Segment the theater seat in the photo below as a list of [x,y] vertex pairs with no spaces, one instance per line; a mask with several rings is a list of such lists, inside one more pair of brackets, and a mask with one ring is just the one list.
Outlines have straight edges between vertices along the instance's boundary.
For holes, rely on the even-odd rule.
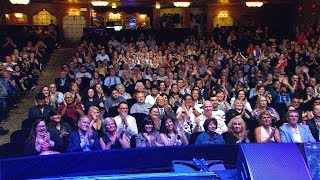
[[132,148],[136,148],[136,135],[133,135],[130,139],[130,147]]
[[114,107],[109,108],[107,115],[107,117],[114,117],[118,115],[119,115],[118,108],[118,106],[114,106]]
[[13,143],[7,143],[0,146],[0,159],[11,158],[22,156],[23,156],[23,145],[21,145]]
[[16,144],[24,144],[28,137],[29,137],[29,133],[30,131],[26,129],[21,129],[23,130],[18,130],[13,132],[10,137],[10,142]]
[[193,133],[190,135],[190,139],[189,144],[195,144],[196,140],[199,135],[203,133],[204,132],[195,132],[197,133]]
[[138,131],[139,133],[143,131],[144,127],[143,128],[143,123],[144,119],[148,116],[146,114],[142,113],[134,113],[129,115],[133,116],[136,120]]

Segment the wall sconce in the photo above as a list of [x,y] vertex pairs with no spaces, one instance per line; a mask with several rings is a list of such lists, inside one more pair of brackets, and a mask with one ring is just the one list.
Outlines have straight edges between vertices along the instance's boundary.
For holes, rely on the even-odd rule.
[[161,7],[160,3],[158,2],[156,2],[155,7],[156,9],[160,9]]
[[220,11],[217,17],[217,18],[222,19],[223,19],[223,20],[228,18],[229,16],[228,11]]
[[140,18],[143,19],[147,18],[146,17],[146,14],[140,14]]
[[119,21],[121,18],[121,14],[119,13],[114,13],[110,12],[109,15],[109,20],[114,21]]
[[5,14],[5,18],[9,20],[10,18],[10,14]]
[[79,16],[80,14],[80,13],[79,9],[74,8],[70,8],[68,12],[68,15],[71,16]]
[[14,13],[14,16],[19,19],[20,18],[24,17],[23,16],[23,13]]
[[113,1],[111,7],[115,9],[116,7],[117,9],[117,4],[114,2]]

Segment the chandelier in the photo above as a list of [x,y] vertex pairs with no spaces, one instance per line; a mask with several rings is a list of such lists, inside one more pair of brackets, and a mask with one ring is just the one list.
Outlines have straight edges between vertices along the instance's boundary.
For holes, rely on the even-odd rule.
[[13,4],[24,4],[25,5],[29,3],[31,1],[29,0],[11,0],[9,1]]
[[188,1],[182,2],[183,1],[178,1],[173,3],[175,7],[186,7],[190,6],[191,2],[186,2]]
[[260,7],[264,4],[263,3],[262,1],[248,1],[250,2],[246,2],[246,6],[251,7]]
[[107,6],[109,2],[107,1],[101,1],[97,0],[99,1],[94,0],[90,2],[92,3],[91,4],[94,6]]
[[228,11],[220,11],[220,12],[217,17],[217,18],[222,19],[223,19],[223,20],[228,18],[229,16],[229,15]]

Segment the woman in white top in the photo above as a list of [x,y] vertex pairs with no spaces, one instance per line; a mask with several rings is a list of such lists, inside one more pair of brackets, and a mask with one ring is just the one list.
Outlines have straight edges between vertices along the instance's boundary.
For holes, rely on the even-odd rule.
[[259,121],[261,125],[261,126],[256,128],[254,132],[257,143],[262,143],[277,142],[281,142],[280,135],[280,133],[278,129],[274,127],[272,127],[272,120],[271,115],[266,111],[262,111],[259,117]]
[[233,108],[234,110],[234,103],[236,99],[242,100],[245,104],[244,103],[244,108],[251,112],[252,110],[252,108],[250,104],[247,100],[247,99],[245,95],[245,91],[243,90],[239,90],[236,94],[236,96],[232,98],[231,98],[230,102],[232,110]]

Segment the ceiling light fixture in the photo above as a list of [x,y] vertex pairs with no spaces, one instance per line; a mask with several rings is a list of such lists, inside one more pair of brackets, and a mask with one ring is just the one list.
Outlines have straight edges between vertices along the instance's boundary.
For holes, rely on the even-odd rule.
[[14,13],[14,16],[17,18],[22,18],[23,17],[23,13]]
[[110,3],[107,1],[98,1],[95,0],[91,1],[91,4],[94,6],[106,6]]
[[9,1],[13,4],[21,4],[25,5],[29,3],[31,1],[29,0],[11,0]]
[[186,7],[190,6],[191,2],[183,1],[185,2],[179,1],[177,2],[175,2],[173,3],[175,7]]
[[250,2],[246,2],[246,6],[249,7],[260,7],[264,4],[263,3],[262,1],[248,1]]

